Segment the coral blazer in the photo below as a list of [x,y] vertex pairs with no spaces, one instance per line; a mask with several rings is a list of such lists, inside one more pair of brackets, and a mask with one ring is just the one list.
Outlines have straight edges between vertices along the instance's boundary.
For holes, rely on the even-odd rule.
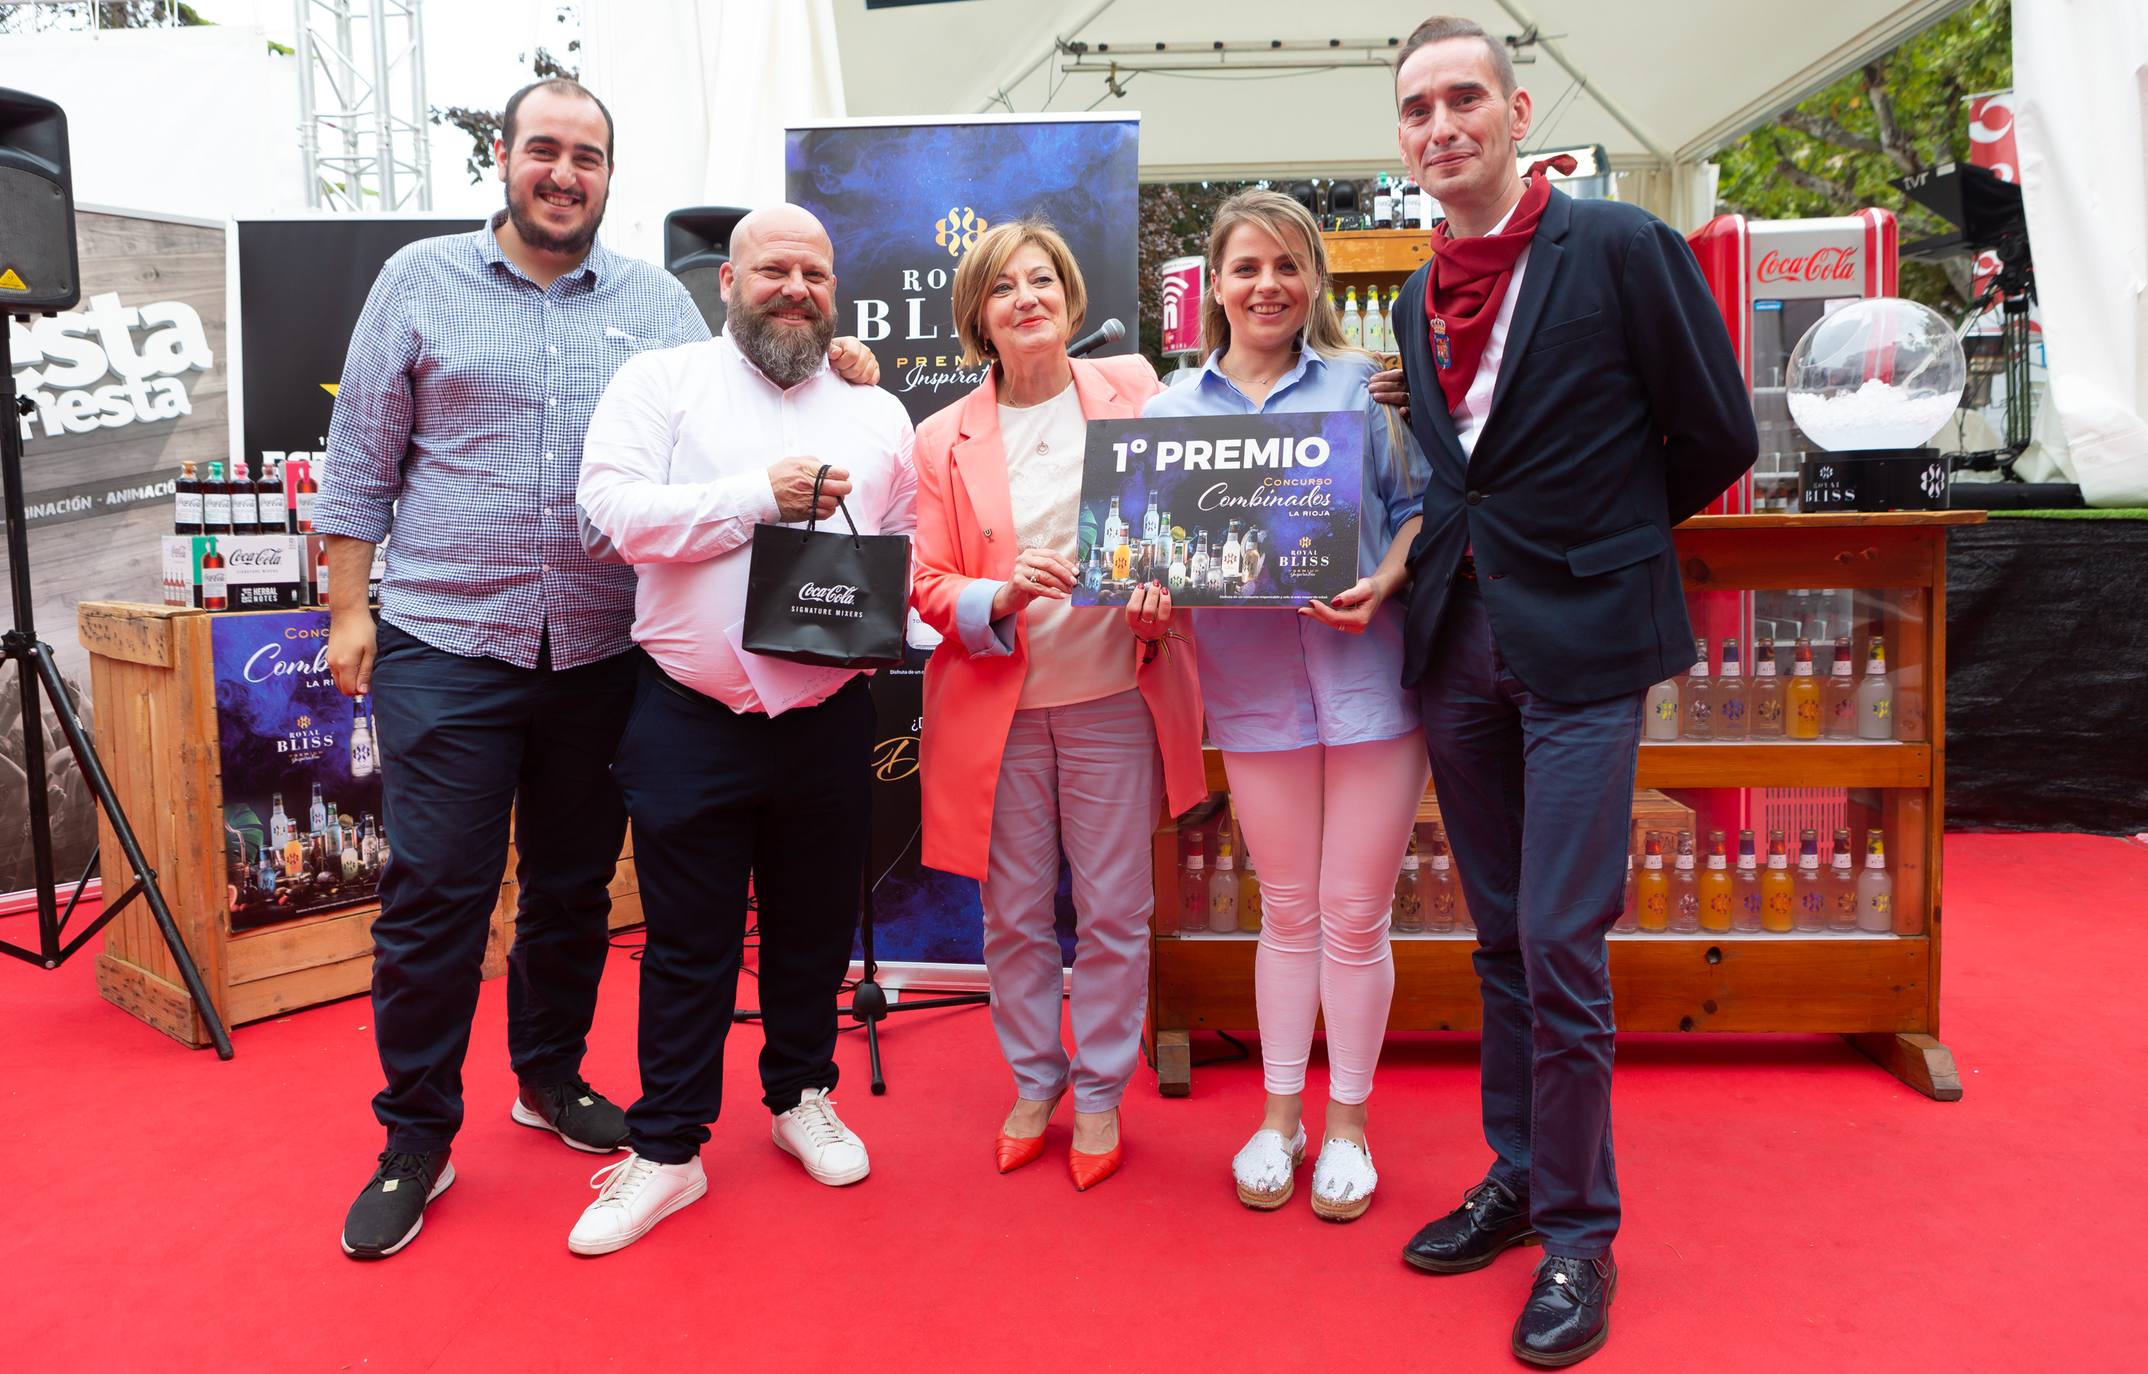
[[[982,879],[986,874],[992,816],[1003,751],[1028,667],[1026,623],[1017,618],[1015,650],[1004,656],[973,655],[965,649],[955,620],[962,590],[978,579],[1008,580],[1018,551],[994,380],[990,375],[974,392],[923,421],[917,432],[916,459],[919,485],[913,590],[914,609],[946,639],[926,664],[924,679],[925,728],[921,731],[922,859],[929,866]],[[1137,668],[1137,685],[1154,719],[1169,811],[1177,815],[1201,801],[1207,792],[1201,746],[1201,702],[1192,643],[1173,641],[1153,661]],[[1071,362],[1081,412],[1088,420],[1133,418],[1161,387],[1148,361],[1137,355]]]

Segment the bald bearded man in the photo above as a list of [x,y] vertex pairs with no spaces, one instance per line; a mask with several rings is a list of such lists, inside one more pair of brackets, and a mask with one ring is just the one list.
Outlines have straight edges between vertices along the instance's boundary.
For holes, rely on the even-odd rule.
[[568,1238],[576,1254],[615,1252],[707,1192],[699,1152],[719,1114],[725,1040],[736,999],[750,875],[759,910],[758,982],[766,1040],[759,1067],[775,1143],[823,1185],[858,1183],[870,1169],[865,1146],[834,1112],[837,999],[851,951],[866,844],[874,711],[861,673],[822,669],[767,701],[739,643],[754,526],[762,522],[804,522],[814,511],[814,474],[830,463],[817,514],[829,518],[840,497],[860,533],[908,533],[914,526],[913,430],[899,401],[881,389],[845,386],[827,367],[836,280],[829,236],[809,212],[785,204],[751,214],[736,227],[721,281],[729,314],[718,338],[640,355],[621,369],[598,405],[585,440],[579,498],[589,523],[638,574],[634,638],[642,653],[636,701],[612,768],[633,823],[647,937],[641,968],[639,1047],[642,1095],[625,1114],[632,1154],[594,1180],[599,1191]]

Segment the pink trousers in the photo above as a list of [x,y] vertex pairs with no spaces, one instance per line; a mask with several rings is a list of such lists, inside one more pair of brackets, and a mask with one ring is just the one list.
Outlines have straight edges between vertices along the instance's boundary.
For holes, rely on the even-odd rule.
[[1302,1094],[1316,1016],[1325,1016],[1332,1100],[1360,1104],[1369,1096],[1391,1004],[1395,976],[1389,948],[1389,919],[1398,873],[1426,786],[1427,762],[1420,731],[1369,743],[1224,755],[1239,832],[1259,875],[1264,916],[1256,958],[1256,1003],[1267,1092],[1285,1095]]

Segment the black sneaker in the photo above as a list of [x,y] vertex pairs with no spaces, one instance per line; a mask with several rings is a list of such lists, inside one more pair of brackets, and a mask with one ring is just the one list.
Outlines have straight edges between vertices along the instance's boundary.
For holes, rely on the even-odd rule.
[[420,1231],[426,1206],[453,1183],[455,1175],[448,1150],[430,1153],[382,1152],[374,1175],[350,1207],[341,1237],[341,1249],[351,1258],[365,1260],[385,1258],[403,1249]]
[[512,1119],[519,1124],[553,1132],[574,1149],[592,1153],[612,1153],[624,1147],[629,1134],[623,1111],[579,1078],[563,1083],[542,1087],[524,1083],[511,1109]]

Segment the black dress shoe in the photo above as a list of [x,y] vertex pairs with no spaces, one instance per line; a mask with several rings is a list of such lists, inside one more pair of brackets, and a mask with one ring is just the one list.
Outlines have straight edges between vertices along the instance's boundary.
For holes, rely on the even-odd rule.
[[1563,1367],[1583,1360],[1605,1345],[1609,1330],[1609,1313],[1617,1282],[1616,1264],[1609,1255],[1594,1260],[1547,1256],[1539,1265],[1530,1297],[1514,1328],[1511,1353],[1527,1363],[1544,1367]]
[[1427,1272],[1443,1274],[1470,1272],[1490,1264],[1501,1251],[1516,1245],[1534,1243],[1538,1238],[1530,1222],[1529,1203],[1489,1177],[1469,1192],[1459,1208],[1423,1227],[1404,1248],[1403,1257],[1409,1265]]

